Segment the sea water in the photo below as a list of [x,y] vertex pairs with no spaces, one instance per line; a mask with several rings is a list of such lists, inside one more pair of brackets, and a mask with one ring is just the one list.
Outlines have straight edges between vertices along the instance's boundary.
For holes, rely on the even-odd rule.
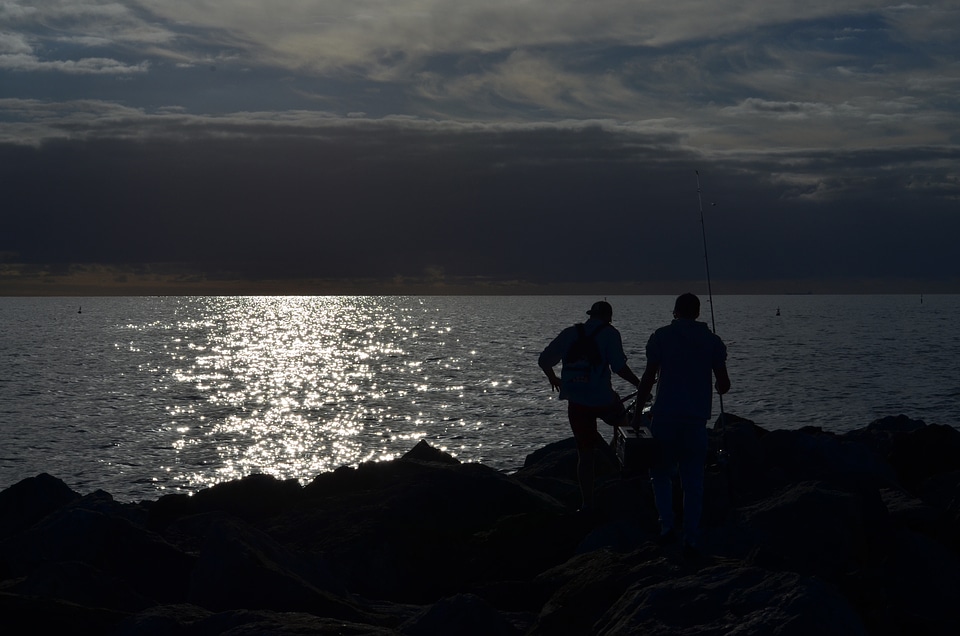
[[[564,408],[536,363],[541,349],[563,328],[586,318],[585,311],[598,298],[569,296],[425,297],[212,297],[0,298],[0,489],[45,471],[84,494],[101,487],[121,500],[152,499],[169,492],[188,492],[257,472],[308,482],[318,474],[341,466],[397,458],[423,439],[461,459],[507,471],[519,469],[528,453],[569,435]],[[724,398],[724,410],[771,429],[812,425],[839,433],[863,426],[880,417],[902,414],[931,423],[960,425],[960,337],[952,323],[960,308],[960,295],[816,296],[717,296],[704,304],[701,317],[727,342],[732,390]],[[673,296],[613,296],[614,324],[621,332],[629,363],[639,375],[644,365],[644,346],[651,331],[671,320]],[[633,388],[614,375],[615,388],[626,397]]]

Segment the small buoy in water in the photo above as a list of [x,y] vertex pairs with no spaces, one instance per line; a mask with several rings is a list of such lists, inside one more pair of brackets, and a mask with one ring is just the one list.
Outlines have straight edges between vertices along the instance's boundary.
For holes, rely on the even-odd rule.
[[776,315],[779,316],[781,315],[779,306],[776,311]]
[[78,308],[78,314],[82,313],[82,306]]

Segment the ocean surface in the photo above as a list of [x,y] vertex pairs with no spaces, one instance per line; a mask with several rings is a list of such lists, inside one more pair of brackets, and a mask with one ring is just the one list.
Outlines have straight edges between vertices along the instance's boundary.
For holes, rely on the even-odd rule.
[[[0,298],[0,489],[47,471],[83,494],[102,488],[124,502],[156,498],[169,492],[188,492],[257,472],[308,482],[319,473],[342,466],[398,457],[422,439],[460,458],[510,472],[522,466],[526,455],[546,444],[569,436],[565,412],[536,363],[540,351],[563,328],[586,318],[584,311],[598,298],[569,296],[432,297],[208,297]],[[725,410],[770,429],[814,425],[838,433],[862,427],[881,417],[902,414],[931,423],[960,426],[960,336],[954,322],[960,313],[960,295],[942,295],[798,296],[714,296],[716,331],[727,343],[732,390],[724,399]],[[673,296],[611,296],[615,326],[621,331],[629,364],[640,374],[648,334],[671,319]],[[615,376],[615,387],[626,396],[633,388]],[[701,320],[711,324],[710,307],[705,298]]]

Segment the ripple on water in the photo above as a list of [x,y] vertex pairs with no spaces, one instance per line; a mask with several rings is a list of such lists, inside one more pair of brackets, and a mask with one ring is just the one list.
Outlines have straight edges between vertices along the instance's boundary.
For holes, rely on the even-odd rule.
[[[83,299],[84,314],[76,315],[76,299],[0,299],[0,350],[5,366],[0,388],[1,487],[44,471],[60,476],[76,489],[104,488],[120,499],[143,499],[168,491],[191,490],[258,471],[308,482],[320,471],[400,456],[423,438],[467,461],[483,461],[496,468],[517,469],[535,448],[569,435],[565,405],[556,400],[535,360],[541,349],[560,329],[580,320],[593,298],[561,297],[423,298],[369,297],[157,298]],[[814,425],[840,431],[863,426],[877,417],[900,414],[955,425],[960,421],[958,365],[960,344],[949,319],[960,307],[960,296],[928,297],[921,309],[905,297],[790,297],[718,297],[716,302],[718,331],[728,344],[733,391],[725,398],[725,409],[771,429]],[[631,367],[642,370],[644,345],[651,330],[669,320],[672,297],[611,297]],[[614,378],[624,395],[630,388]]]

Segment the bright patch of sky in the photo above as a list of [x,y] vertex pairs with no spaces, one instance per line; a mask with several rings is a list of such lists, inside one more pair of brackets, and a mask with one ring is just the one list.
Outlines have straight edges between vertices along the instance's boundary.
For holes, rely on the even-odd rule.
[[848,146],[940,143],[951,135],[960,98],[960,7],[950,2],[893,5],[875,0],[811,1],[800,6],[791,1],[610,1],[506,0],[480,3],[445,0],[360,0],[316,2],[312,0],[148,0],[122,3],[91,0],[6,0],[0,4],[0,78],[6,88],[0,97],[62,102],[97,99],[143,109],[145,117],[174,106],[197,116],[248,112],[323,111],[342,117],[358,113],[374,118],[395,115],[467,121],[531,122],[597,118],[624,121],[675,120],[676,130],[704,146],[747,147]]
[[[16,172],[7,201],[16,218],[0,231],[0,252],[10,262],[184,260],[202,254],[212,268],[227,261],[252,271],[314,272],[318,276],[406,276],[429,270],[461,275],[599,280],[641,272],[662,279],[698,276],[700,252],[684,215],[694,165],[703,172],[722,205],[730,276],[914,277],[960,280],[960,261],[953,257],[960,184],[960,7],[955,0],[896,3],[873,0],[505,0],[0,0],[0,159]],[[583,215],[599,213],[619,231],[656,235],[640,263],[626,250],[613,249],[584,272],[554,272],[554,250]],[[315,236],[328,237],[328,248],[317,251]]]

